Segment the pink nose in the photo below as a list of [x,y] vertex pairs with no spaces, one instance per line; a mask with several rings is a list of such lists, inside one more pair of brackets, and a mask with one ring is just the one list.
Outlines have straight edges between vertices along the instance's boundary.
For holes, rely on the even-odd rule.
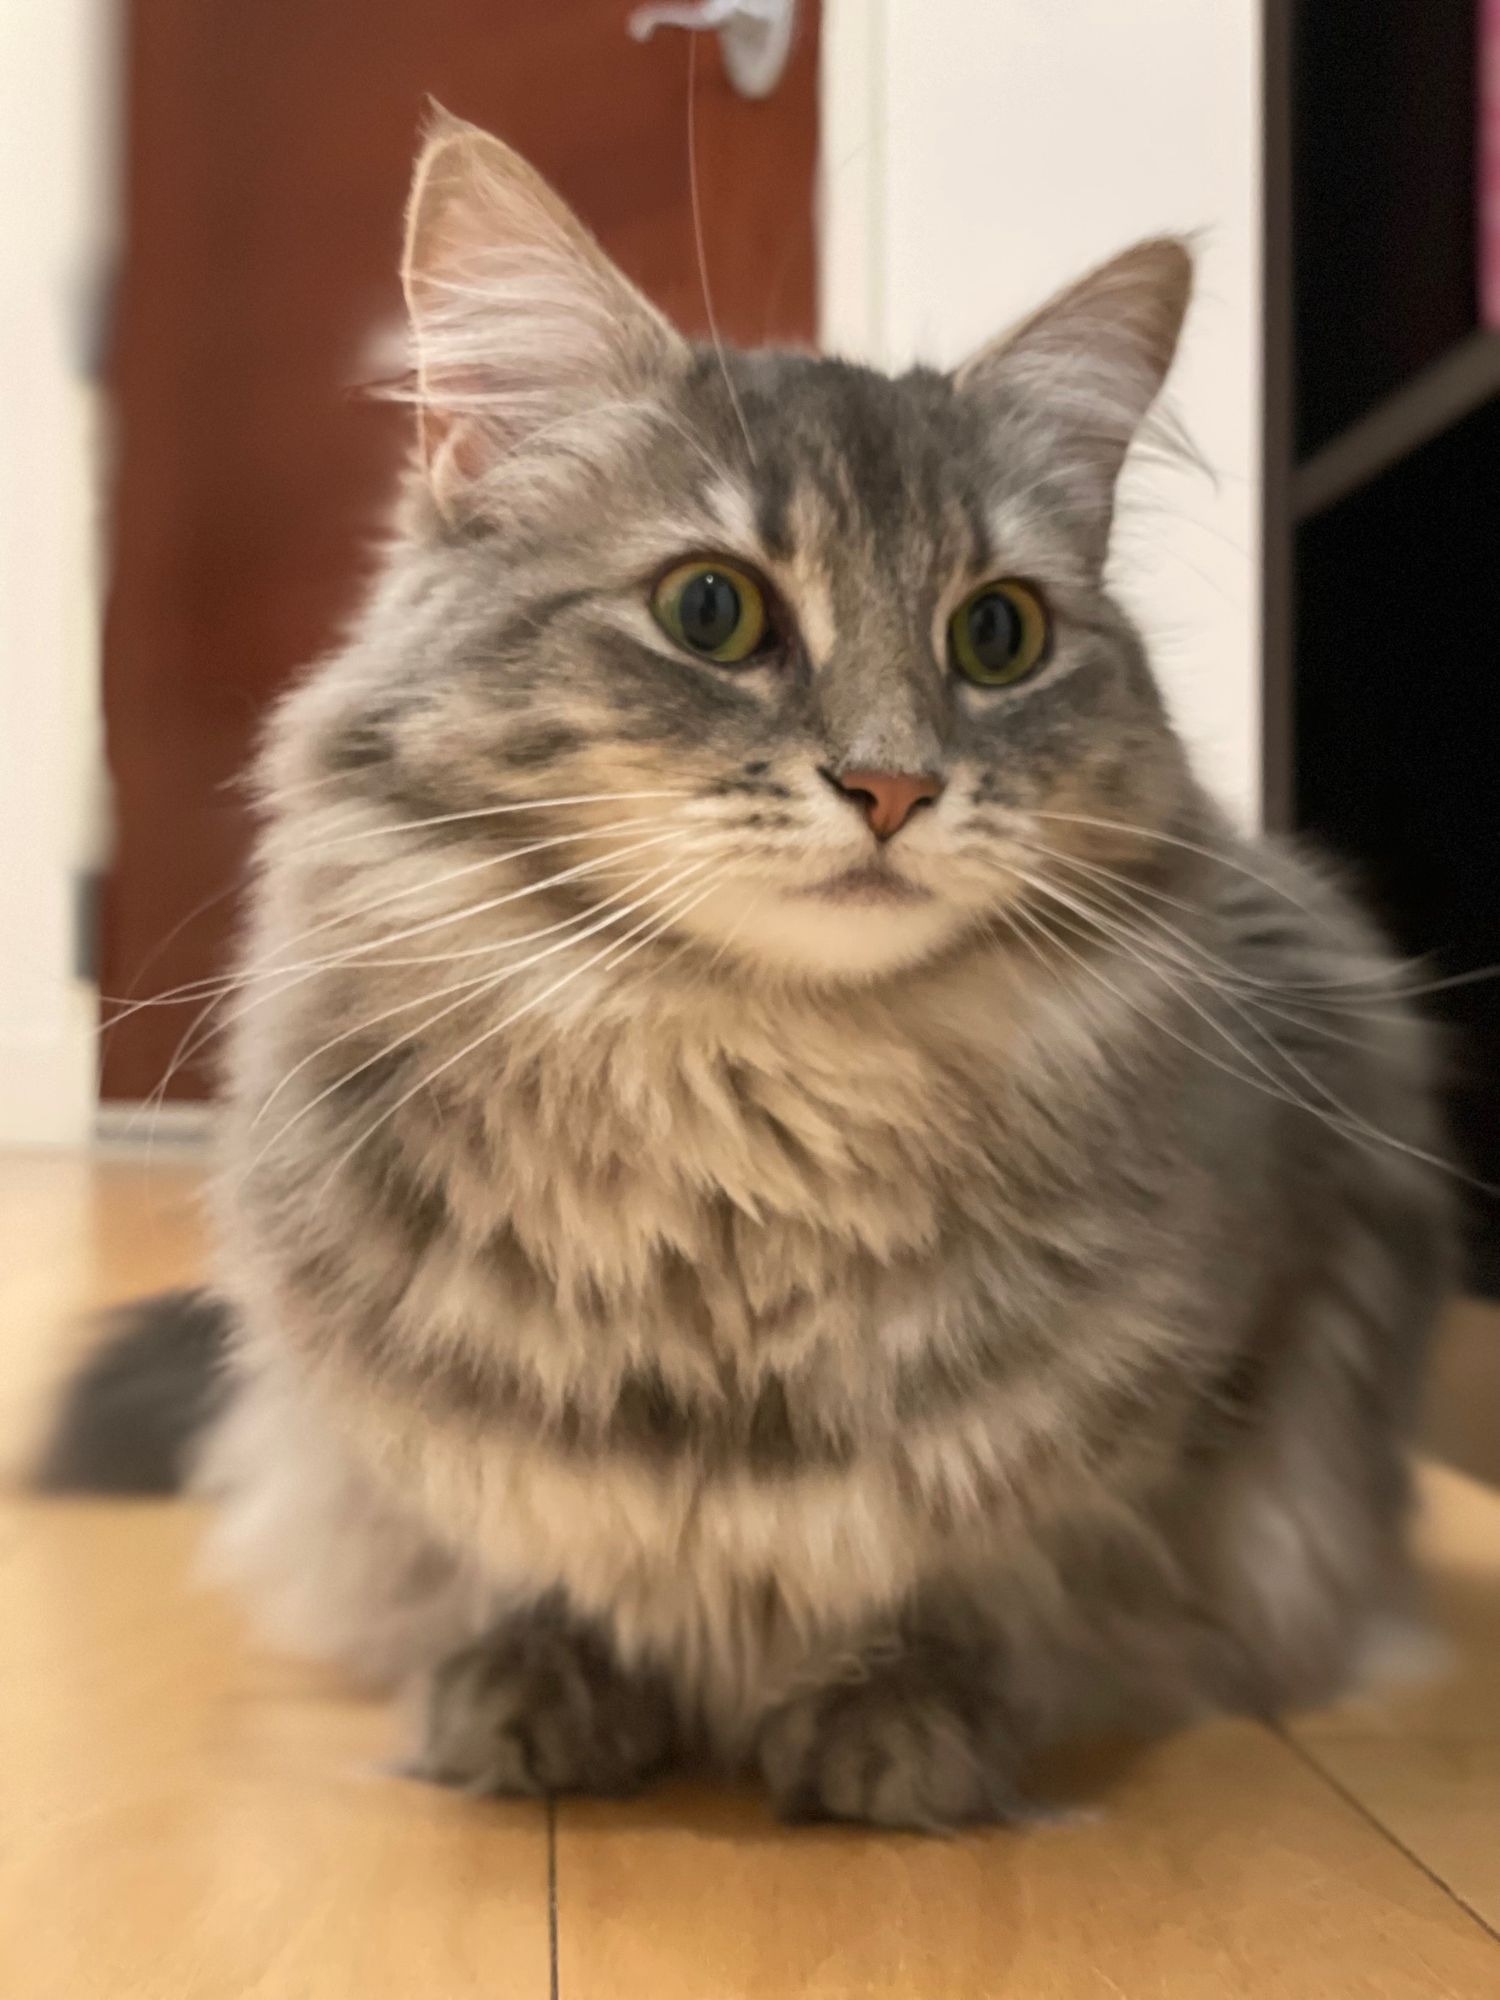
[[870,826],[878,839],[885,840],[897,833],[919,806],[933,803],[945,789],[945,781],[938,775],[854,770],[828,775],[833,784],[863,810]]

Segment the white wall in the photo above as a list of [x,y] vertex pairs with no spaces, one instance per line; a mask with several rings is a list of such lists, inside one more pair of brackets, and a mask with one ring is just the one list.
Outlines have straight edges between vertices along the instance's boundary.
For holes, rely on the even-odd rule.
[[1198,291],[1168,394],[1218,477],[1216,491],[1200,476],[1133,467],[1127,474],[1115,543],[1114,582],[1145,628],[1159,673],[1204,777],[1248,821],[1258,816],[1261,747],[1259,602],[1261,0],[825,0],[823,288],[824,344],[896,366],[913,358],[952,362],[1073,276],[1135,239],[1166,230],[1202,231]]
[[0,1143],[81,1143],[90,1129],[95,1105],[92,991],[74,977],[73,879],[91,855],[96,730],[97,620],[94,588],[93,397],[79,370],[84,315],[104,217],[102,157],[108,129],[104,19],[94,0],[0,0],[0,267],[6,278],[0,320]]

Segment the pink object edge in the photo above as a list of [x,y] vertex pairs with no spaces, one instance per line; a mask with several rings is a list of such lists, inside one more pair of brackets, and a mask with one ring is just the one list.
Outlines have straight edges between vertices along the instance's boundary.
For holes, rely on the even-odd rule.
[[1500,0],[1480,0],[1478,62],[1478,291],[1481,323],[1500,332]]

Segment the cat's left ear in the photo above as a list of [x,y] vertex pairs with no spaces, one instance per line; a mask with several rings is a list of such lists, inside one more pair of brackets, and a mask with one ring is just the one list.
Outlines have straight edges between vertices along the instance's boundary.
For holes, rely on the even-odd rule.
[[1081,520],[1092,527],[1101,561],[1117,482],[1127,451],[1159,393],[1173,360],[1192,288],[1193,264],[1187,245],[1178,238],[1158,238],[1138,244],[1074,283],[1019,325],[981,348],[955,372],[955,386],[989,418],[1030,432],[1036,454],[1074,492]]
[[685,342],[617,267],[563,201],[517,153],[484,131],[435,108],[414,175],[408,210],[402,276],[411,327],[421,456],[430,486],[443,514],[461,513],[473,504],[494,465],[540,432],[642,393],[688,356]]

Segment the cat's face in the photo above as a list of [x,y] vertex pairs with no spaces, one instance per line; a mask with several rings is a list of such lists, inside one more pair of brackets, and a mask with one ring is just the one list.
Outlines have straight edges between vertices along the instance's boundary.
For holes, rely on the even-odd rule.
[[479,812],[487,801],[537,801],[533,824],[619,866],[577,878],[616,893],[637,883],[644,909],[732,958],[823,977],[867,976],[923,958],[1017,909],[1048,848],[1078,854],[1101,837],[1085,821],[1161,824],[1179,793],[1183,764],[1137,642],[1100,585],[1113,483],[1129,439],[1160,383],[1185,297],[1187,263],[1178,245],[1144,245],[953,377],[919,370],[896,380],[830,360],[688,349],[619,278],[503,150],[461,128],[441,136],[417,196],[408,276],[422,357],[427,478],[436,501],[419,520],[392,684],[381,691],[381,741],[407,796]]

